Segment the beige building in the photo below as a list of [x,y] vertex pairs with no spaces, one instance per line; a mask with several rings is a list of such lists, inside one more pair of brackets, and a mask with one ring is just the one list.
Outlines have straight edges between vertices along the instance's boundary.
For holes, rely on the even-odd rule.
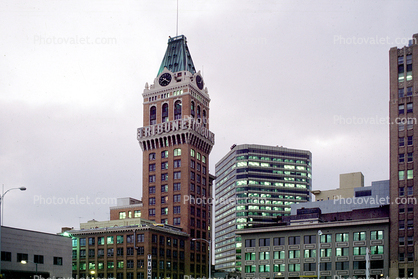
[[364,175],[360,172],[355,172],[353,173],[340,174],[340,184],[338,189],[328,190],[323,191],[317,190],[311,191],[315,196],[315,201],[333,200],[334,199],[350,198],[354,196],[354,189],[360,187],[364,187]]

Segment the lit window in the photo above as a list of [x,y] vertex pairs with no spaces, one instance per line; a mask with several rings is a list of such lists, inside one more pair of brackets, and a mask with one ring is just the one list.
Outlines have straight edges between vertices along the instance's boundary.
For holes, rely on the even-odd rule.
[[119,212],[119,219],[125,219],[126,217],[126,212]]
[[177,100],[175,103],[174,108],[174,119],[177,120],[182,118],[182,106],[181,101]]
[[168,158],[168,151],[162,151],[161,154],[161,158]]
[[181,150],[179,147],[178,149],[174,149],[174,156],[180,156],[181,154]]
[[407,179],[413,179],[413,170],[407,170]]
[[403,171],[398,171],[398,179],[400,180],[404,180],[405,178],[405,171],[401,170]]
[[413,103],[407,103],[407,113],[412,113],[413,111]]
[[191,157],[195,157],[195,150],[193,149],[190,150],[190,155]]

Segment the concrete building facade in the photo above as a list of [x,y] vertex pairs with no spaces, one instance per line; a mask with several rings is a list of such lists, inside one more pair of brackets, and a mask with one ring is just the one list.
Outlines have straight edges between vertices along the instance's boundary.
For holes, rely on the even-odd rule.
[[236,254],[241,254],[240,237],[235,234],[236,230],[275,223],[279,217],[290,214],[291,204],[309,201],[311,186],[311,152],[307,151],[270,146],[244,144],[232,146],[230,151],[216,164],[216,179],[215,193],[216,197],[215,214],[215,269],[229,272],[240,271],[241,267],[236,267]]
[[364,175],[360,172],[355,172],[353,173],[340,174],[340,184],[338,189],[326,190],[325,191],[317,190],[311,192],[315,195],[315,201],[320,201],[345,198],[349,198],[354,196],[354,189],[360,187],[364,187]]
[[[259,228],[254,228],[241,230],[237,233],[241,235],[242,247],[237,265],[242,267],[241,278],[286,278],[290,279],[305,278],[318,278],[318,270],[322,279],[330,279],[339,276],[346,278],[366,278],[366,262],[370,261],[370,278],[382,278],[388,276],[389,262],[389,205],[383,207],[355,210],[350,212],[322,214],[319,208],[305,209],[299,209],[296,215],[286,216],[275,226]],[[367,249],[371,249],[369,255]]]
[[[71,239],[59,235],[21,229],[2,226],[1,233],[2,248],[1,255],[1,271],[5,276],[5,278],[33,278],[34,275],[40,275],[46,278],[55,276],[55,278],[67,278],[71,277]],[[26,264],[22,264],[23,260]]]
[[417,121],[418,111],[418,34],[414,34],[409,45],[401,48],[393,47],[389,52],[390,103],[389,107],[390,139],[390,184],[391,212],[390,259],[391,263],[390,272],[390,277],[418,277],[418,206],[416,202],[418,198],[418,177],[417,172],[418,152],[416,152],[418,144],[418,125]]
[[[190,253],[187,252],[185,244],[190,237],[179,228],[163,224],[150,224],[150,221],[139,218],[135,218],[130,220],[139,224],[133,225],[124,225],[128,220],[113,220],[111,224],[107,221],[103,222],[89,222],[81,227],[88,227],[92,223],[97,227],[84,229],[67,231],[66,234],[72,236],[72,278],[110,278],[125,279],[166,278],[179,279],[188,274],[185,267],[190,266]],[[206,264],[202,264],[200,272],[206,272]]]

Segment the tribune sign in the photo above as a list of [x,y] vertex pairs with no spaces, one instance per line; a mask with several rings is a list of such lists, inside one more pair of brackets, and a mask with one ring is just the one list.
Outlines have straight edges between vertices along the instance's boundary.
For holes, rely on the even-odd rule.
[[172,131],[188,130],[189,129],[193,130],[207,139],[214,145],[214,133],[211,132],[206,128],[202,125],[202,120],[199,118],[196,119],[191,117],[190,118],[177,120],[172,121],[144,127],[138,129],[138,140],[143,139],[157,135],[168,133]]
[[153,255],[149,254],[147,256],[147,279],[151,279],[152,277],[152,256]]

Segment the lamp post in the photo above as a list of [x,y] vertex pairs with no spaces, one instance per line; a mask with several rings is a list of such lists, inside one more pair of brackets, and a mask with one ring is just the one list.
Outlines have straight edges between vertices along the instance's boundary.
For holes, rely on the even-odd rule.
[[36,274],[34,275],[38,275],[38,263],[28,260],[22,260],[21,263],[23,264],[27,264],[27,262],[30,262],[35,264],[36,268]]
[[202,238],[193,238],[192,241],[200,240],[204,241],[208,243],[209,257],[209,279],[211,279],[211,252],[212,254],[211,249],[211,240],[207,240]]
[[318,253],[318,267],[317,269],[318,279],[320,279],[320,239],[322,235],[323,234],[321,230],[318,230],[318,242],[317,240],[318,249],[317,247]]
[[[1,208],[4,197],[8,192],[12,190],[16,190],[18,189],[22,191],[25,191],[26,189],[26,187],[22,187],[18,188],[13,188],[9,189],[1,195],[0,200],[0,208]],[[2,226],[0,225],[0,252],[1,250],[2,252],[1,247],[1,228]],[[1,269],[1,259],[0,262],[0,275],[2,274]],[[2,220],[0,220],[0,224],[3,224],[2,223]],[[1,258],[1,254],[0,256]]]

